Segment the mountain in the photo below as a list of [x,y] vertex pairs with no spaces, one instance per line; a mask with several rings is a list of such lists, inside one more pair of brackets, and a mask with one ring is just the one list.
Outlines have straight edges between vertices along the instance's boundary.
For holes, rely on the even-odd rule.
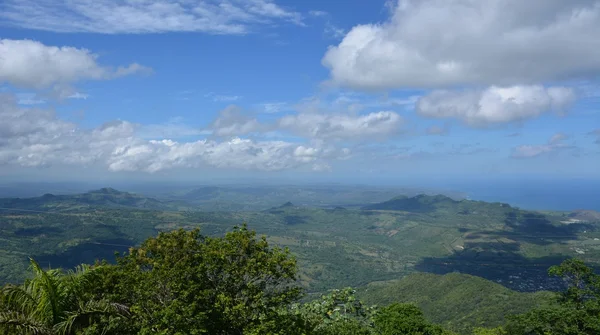
[[577,210],[572,212],[568,215],[568,216],[572,223],[573,222],[600,222],[600,212],[596,211],[588,210]]
[[361,208],[364,210],[380,210],[403,211],[417,213],[426,213],[445,210],[454,210],[463,214],[468,214],[478,210],[483,211],[489,211],[490,208],[503,209],[512,209],[510,205],[502,203],[490,203],[481,201],[465,200],[456,200],[444,195],[429,195],[421,194],[413,197],[403,196],[399,196],[383,202],[368,205]]
[[79,209],[87,207],[109,207],[134,208],[160,210],[165,210],[174,209],[174,205],[141,195],[116,190],[112,188],[104,188],[95,190],[80,194],[57,195],[49,194],[45,194],[39,197],[27,198],[6,198],[0,199],[0,207],[7,209],[11,209],[35,211],[59,211]]
[[435,210],[436,207],[443,206],[452,206],[459,202],[443,195],[438,195],[432,196],[423,194],[412,197],[404,196],[399,196],[387,201],[375,204],[364,206],[363,209],[368,210],[390,210],[414,212],[429,212]]
[[[71,267],[82,262],[89,263],[98,258],[114,259],[114,251],[134,245],[159,232],[181,228],[188,229],[199,227],[206,235],[221,235],[236,225],[246,224],[276,245],[289,248],[298,260],[301,282],[309,292],[322,292],[335,287],[361,287],[371,282],[396,279],[415,272],[442,274],[458,271],[492,280],[512,289],[522,291],[552,290],[557,285],[546,276],[548,267],[560,263],[564,258],[576,256],[592,263],[600,259],[600,225],[586,222],[570,222],[569,213],[526,211],[503,204],[477,201],[459,201],[443,196],[396,197],[384,202],[397,205],[388,210],[363,209],[351,205],[344,208],[309,206],[285,195],[283,186],[282,193],[269,201],[278,202],[269,210],[199,211],[197,207],[185,207],[177,203],[107,188],[74,195],[47,195],[25,199],[0,199],[0,282],[21,280],[27,268],[27,255],[56,267]],[[175,207],[195,210],[173,211]],[[519,276],[521,280],[513,281],[511,276]],[[239,209],[247,205],[241,201]]]
[[360,296],[366,303],[384,305],[394,302],[407,302],[414,303],[421,308],[428,319],[464,334],[470,334],[470,328],[475,326],[488,327],[493,327],[503,324],[505,316],[526,312],[532,308],[550,304],[554,302],[554,296],[551,292],[522,293],[511,290],[499,284],[478,277],[465,274],[453,273],[442,275],[423,273],[415,273],[405,277],[401,280],[372,283],[359,291]]

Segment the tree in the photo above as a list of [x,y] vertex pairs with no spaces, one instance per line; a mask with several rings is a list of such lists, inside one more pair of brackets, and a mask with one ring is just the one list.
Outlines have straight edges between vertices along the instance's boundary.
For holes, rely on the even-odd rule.
[[168,233],[161,233],[155,238],[148,239],[138,248],[131,248],[128,254],[119,258],[113,273],[108,273],[104,283],[115,283],[112,296],[130,304],[136,326],[139,334],[242,334],[262,323],[277,320],[279,309],[300,297],[300,290],[296,283],[296,261],[287,250],[269,247],[265,237],[256,238],[256,234],[244,226],[235,228],[224,237],[216,238],[201,236],[198,229],[191,231],[178,230]]
[[374,306],[366,306],[359,300],[355,296],[355,291],[351,288],[347,288],[340,290],[333,290],[328,295],[324,295],[319,299],[299,305],[294,306],[294,310],[304,318],[310,326],[312,333],[322,335],[365,335],[372,334],[373,330],[373,316],[376,312],[377,308]]
[[451,334],[439,326],[429,323],[425,318],[421,310],[416,306],[412,304],[405,304],[395,303],[381,309],[374,317],[375,324],[378,334],[385,335],[438,335]]
[[85,293],[94,275],[94,269],[88,266],[82,266],[66,274],[59,270],[44,270],[32,258],[30,262],[34,277],[20,286],[8,285],[2,289],[2,296],[0,304],[0,332],[4,331],[8,334],[65,335],[75,334],[89,328],[104,331],[103,327],[99,327],[97,323],[102,318],[121,318],[126,316],[128,312],[125,306],[102,299],[95,299]]
[[478,328],[473,329],[473,335],[505,335],[507,334],[505,330],[501,327],[491,328],[482,328],[478,327]]
[[567,259],[558,266],[552,266],[548,271],[551,276],[561,277],[568,287],[561,295],[560,302],[564,304],[570,304],[579,309],[584,308],[586,302],[595,301],[600,297],[600,277],[594,273],[593,269],[589,267],[582,261],[578,259]]
[[521,315],[510,317],[506,329],[507,335],[585,335],[600,334],[600,303],[599,276],[594,274],[593,270],[580,260],[574,259],[568,259],[558,266],[554,266],[549,269],[549,275],[562,277],[568,288],[558,296],[559,305],[535,309],[527,313]]

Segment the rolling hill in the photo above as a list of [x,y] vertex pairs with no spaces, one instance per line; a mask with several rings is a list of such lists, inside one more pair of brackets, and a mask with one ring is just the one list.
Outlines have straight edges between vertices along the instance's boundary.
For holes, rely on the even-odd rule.
[[[453,199],[443,196],[398,197],[378,204],[342,207],[321,207],[305,206],[281,197],[269,200],[280,205],[264,211],[177,211],[172,208],[184,208],[171,202],[110,189],[71,195],[53,195],[24,199],[0,199],[0,282],[21,280],[27,266],[27,257],[31,256],[52,267],[70,267],[82,262],[90,263],[99,258],[114,259],[113,251],[122,251],[161,231],[176,229],[200,227],[205,235],[219,235],[242,223],[266,236],[270,242],[290,249],[297,257],[300,267],[300,280],[309,292],[320,292],[335,287],[366,285],[371,282],[391,280],[416,272],[443,274],[457,271],[482,277],[519,291],[535,291],[557,287],[546,275],[546,269],[567,257],[578,256],[592,262],[600,259],[600,234],[597,222],[571,221],[570,213],[525,211],[505,204]],[[510,276],[519,276],[520,280],[512,281]]]
[[161,201],[140,195],[126,192],[122,192],[111,188],[104,188],[95,190],[80,194],[57,195],[49,194],[45,194],[39,197],[27,198],[0,198],[0,207],[4,208],[43,211],[80,210],[90,207],[138,208],[143,209],[164,210],[175,209],[174,204]]
[[407,276],[400,280],[372,283],[359,290],[359,296],[367,303],[372,304],[385,305],[395,302],[413,303],[420,307],[428,319],[464,334],[470,334],[471,327],[495,327],[504,323],[505,316],[523,313],[533,308],[551,304],[555,302],[555,297],[551,292],[522,293],[511,290],[499,284],[474,276],[457,273],[447,274],[443,276],[425,273],[416,273]]

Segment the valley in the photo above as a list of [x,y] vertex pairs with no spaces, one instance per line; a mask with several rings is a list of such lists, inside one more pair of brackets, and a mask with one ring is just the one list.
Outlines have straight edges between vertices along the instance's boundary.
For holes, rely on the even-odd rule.
[[[45,194],[37,198],[0,198],[0,282],[18,283],[27,277],[29,256],[47,268],[72,268],[83,263],[91,264],[98,260],[114,261],[116,252],[123,253],[158,233],[182,228],[187,230],[199,227],[204,235],[222,236],[236,226],[245,225],[266,237],[270,244],[289,249],[298,261],[298,281],[306,294],[304,300],[309,301],[334,288],[358,287],[360,297],[371,303],[411,302],[417,304],[429,319],[461,333],[468,333],[473,326],[492,327],[503,323],[505,315],[521,313],[537,306],[547,306],[552,303],[550,292],[564,289],[563,281],[548,276],[547,269],[573,256],[595,265],[600,257],[600,222],[596,211],[559,212],[522,210],[505,203],[489,203],[439,195],[399,195],[377,203],[368,200],[370,196],[383,197],[387,191],[361,193],[349,198],[335,198],[335,192],[311,193],[312,201],[322,203],[325,197],[336,206],[300,206],[277,194],[262,201],[263,209],[202,211],[184,199],[159,198],[104,188],[84,193],[65,195]],[[277,200],[280,205],[263,208]],[[203,188],[193,194],[198,199]]]
[[34,257],[47,266],[66,268],[100,259],[112,260],[114,251],[124,251],[158,232],[182,228],[201,227],[203,234],[220,235],[237,225],[247,224],[249,228],[267,236],[270,242],[290,249],[299,259],[302,285],[310,292],[320,292],[334,287],[347,286],[359,287],[375,281],[396,279],[415,272],[442,274],[457,272],[478,276],[495,282],[514,290],[528,292],[559,289],[560,284],[547,278],[546,269],[569,257],[577,256],[594,264],[600,254],[600,234],[597,230],[599,223],[591,212],[535,212],[518,209],[506,204],[453,199],[442,195],[399,196],[379,203],[325,208],[295,205],[276,195],[282,205],[263,210],[243,211],[209,211],[189,210],[194,206],[106,188],[86,193],[71,195],[44,195],[36,198],[0,199],[0,237],[3,242],[0,272],[2,282],[20,281],[27,267],[27,257]]

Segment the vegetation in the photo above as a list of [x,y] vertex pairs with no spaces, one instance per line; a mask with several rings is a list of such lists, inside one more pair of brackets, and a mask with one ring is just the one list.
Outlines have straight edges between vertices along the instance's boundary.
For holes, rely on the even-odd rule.
[[45,271],[32,259],[31,266],[34,277],[19,286],[8,285],[3,288],[0,295],[0,333],[6,334],[79,334],[85,329],[91,330],[96,328],[98,324],[106,322],[110,323],[125,317],[129,314],[127,306],[108,300],[104,297],[97,298],[91,293],[97,273],[87,265],[83,265],[66,274],[59,270],[51,270]]
[[[121,303],[130,308],[136,327],[167,318],[150,305],[135,306],[135,300],[161,305],[147,296],[150,287],[172,280],[166,273],[172,270],[184,277],[192,276],[181,268],[165,267],[157,272],[141,273],[132,270],[138,267],[148,267],[155,259],[142,255],[132,256],[131,245],[146,250],[151,237],[161,240],[168,236],[160,233],[181,229],[192,231],[201,227],[203,235],[197,239],[234,250],[220,236],[226,236],[230,226],[244,223],[266,237],[262,245],[278,246],[282,254],[286,247],[297,262],[291,281],[306,293],[300,300],[305,304],[335,288],[357,287],[359,297],[369,303],[384,306],[394,303],[413,303],[422,310],[425,318],[454,331],[469,333],[472,327],[488,327],[477,331],[491,333],[490,327],[507,324],[508,314],[526,312],[537,307],[555,308],[549,292],[526,294],[512,291],[529,292],[563,289],[564,283],[559,277],[548,278],[545,270],[575,256],[592,265],[600,255],[600,235],[595,213],[530,212],[503,204],[451,199],[443,196],[398,197],[382,204],[324,208],[306,207],[290,202],[261,211],[228,212],[172,211],[160,206],[180,206],[173,201],[155,200],[160,203],[154,208],[152,199],[108,189],[78,195],[62,196],[45,196],[29,199],[0,199],[4,206],[0,211],[0,282],[14,284],[35,278],[35,274],[27,271],[30,256],[42,267],[73,269],[80,264],[90,264],[99,259],[107,259],[107,264],[94,266],[94,273],[102,273],[106,289],[97,293],[89,299]],[[290,293],[289,303],[264,315],[248,315],[237,307],[223,303],[224,309],[236,309],[238,323],[255,323],[257,328],[271,326],[281,330],[284,325],[307,323],[307,319],[294,316],[299,309],[287,310],[299,298]],[[188,259],[187,266],[193,268],[205,260],[184,258],[185,254],[173,256],[172,260]],[[207,305],[218,299],[196,288],[191,291],[202,296]],[[147,311],[146,320],[138,313],[133,314],[136,307]],[[184,316],[189,312],[174,307],[174,315]],[[147,283],[147,287],[132,285],[141,281]],[[115,250],[124,255],[115,259]],[[222,271],[233,271],[220,264]],[[176,295],[177,302],[186,300]],[[228,234],[242,234],[241,230]],[[177,266],[178,261],[167,266]],[[357,325],[365,322],[354,320]]]
[[[353,289],[335,290],[312,301],[300,302],[301,289],[296,283],[296,265],[294,257],[287,250],[269,246],[268,242],[243,226],[227,233],[224,237],[201,236],[198,230],[161,233],[119,257],[115,266],[102,261],[92,266],[82,265],[76,271],[44,270],[34,261],[30,261],[33,277],[18,286],[7,284],[0,293],[0,334],[90,335],[95,334],[221,334],[376,335],[451,335],[452,332],[429,322],[417,305],[395,302],[383,307],[370,306],[357,299]],[[600,332],[600,276],[579,260],[571,259],[549,269],[549,275],[561,277],[568,286],[565,291],[555,296],[557,303],[536,308],[519,315],[508,316],[504,327],[473,329],[473,335],[591,335]]]
[[427,318],[448,328],[461,333],[468,333],[474,327],[495,327],[504,324],[506,316],[524,313],[539,306],[551,306],[555,300],[553,292],[522,293],[511,290],[499,284],[474,276],[456,273],[447,274],[443,276],[425,273],[415,273],[396,281],[378,282],[372,283],[360,290],[359,295],[366,303],[381,305],[386,305],[396,302],[413,303],[421,309]]
[[351,291],[334,292],[320,301],[298,304],[300,289],[296,284],[296,262],[287,250],[269,247],[265,238],[256,239],[255,233],[243,228],[236,228],[223,237],[215,238],[200,235],[198,230],[189,231],[179,230],[149,239],[119,258],[117,264],[98,263],[93,267],[83,266],[76,272],[65,274],[58,270],[43,270],[32,260],[32,267],[35,277],[20,286],[7,285],[0,300],[0,331],[10,334],[287,334],[399,334],[394,328],[404,329],[403,334],[445,334],[441,328],[428,323],[415,306],[392,305],[379,311],[365,306],[355,299]]

